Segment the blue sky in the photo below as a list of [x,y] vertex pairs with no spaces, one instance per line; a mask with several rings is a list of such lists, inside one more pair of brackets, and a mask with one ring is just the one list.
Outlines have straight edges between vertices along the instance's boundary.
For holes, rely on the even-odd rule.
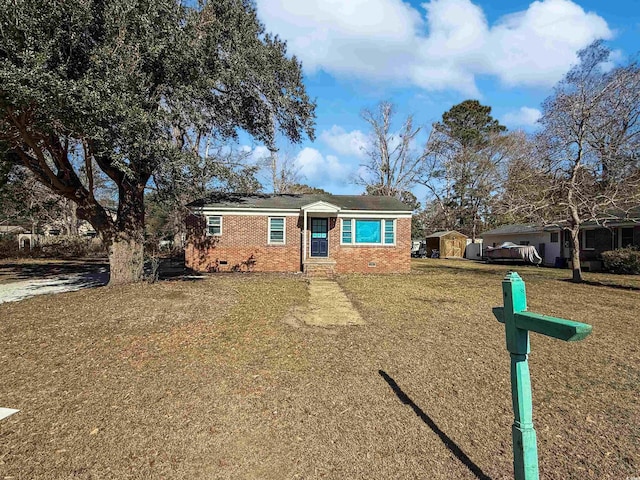
[[[368,128],[360,116],[362,108],[373,108],[381,99],[396,103],[398,122],[413,113],[416,122],[425,126],[424,139],[434,121],[438,121],[446,110],[465,99],[474,98],[493,108],[492,114],[510,129],[533,130],[543,100],[576,60],[576,52],[598,38],[603,38],[614,52],[614,60],[623,62],[637,53],[640,42],[640,8],[634,0],[596,1],[543,0],[532,2],[516,0],[473,1],[467,0],[257,0],[258,15],[268,30],[287,40],[290,52],[302,60],[307,91],[317,102],[316,141],[294,146],[281,145],[297,167],[304,183],[339,194],[362,193],[362,187],[353,183],[363,162],[362,147],[367,145]],[[265,154],[265,149],[242,137],[241,144],[254,149],[255,158]]]

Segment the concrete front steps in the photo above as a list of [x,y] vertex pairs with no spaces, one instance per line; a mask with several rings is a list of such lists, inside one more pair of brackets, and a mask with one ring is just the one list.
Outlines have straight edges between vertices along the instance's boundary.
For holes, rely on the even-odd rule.
[[336,274],[335,269],[336,261],[325,258],[307,258],[303,265],[303,271],[307,277],[324,277],[333,278]]

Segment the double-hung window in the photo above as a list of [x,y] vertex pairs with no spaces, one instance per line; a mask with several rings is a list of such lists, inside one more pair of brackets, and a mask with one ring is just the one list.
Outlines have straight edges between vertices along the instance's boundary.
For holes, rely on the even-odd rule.
[[395,221],[392,219],[362,219],[358,218],[356,219],[342,218],[341,244],[366,245],[395,245]]
[[352,234],[352,226],[353,220],[351,219],[342,219],[342,236],[341,236],[343,245],[344,244],[351,244],[353,239]]
[[595,249],[596,232],[595,230],[585,230],[584,233],[584,249]]
[[286,240],[285,233],[285,225],[286,227],[285,217],[269,217],[268,235],[268,244],[277,244],[284,245]]
[[207,219],[207,235],[212,236],[221,236],[222,232],[222,216],[208,216]]
[[621,228],[621,233],[622,247],[626,247],[631,246],[634,244],[634,238],[633,234],[634,230],[631,226],[631,228]]

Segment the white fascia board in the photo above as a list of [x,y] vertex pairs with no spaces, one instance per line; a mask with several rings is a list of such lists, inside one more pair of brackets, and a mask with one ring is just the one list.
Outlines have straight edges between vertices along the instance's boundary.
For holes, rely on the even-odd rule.
[[[254,216],[299,216],[303,213],[301,209],[250,208],[244,207],[241,208],[233,207],[217,207],[213,208],[204,206],[206,207],[199,207],[191,208],[192,213],[208,216],[223,215]],[[340,210],[337,206],[338,210],[329,211],[325,210],[307,210],[307,213],[336,213],[339,218],[411,218],[413,213],[405,211],[385,211],[363,210]]]
[[214,208],[198,207],[191,210],[194,214],[199,214],[207,216],[223,215],[254,216],[300,216],[300,212],[299,209],[272,209],[260,208],[260,209],[226,207]]
[[412,218],[412,213],[405,211],[390,211],[358,210],[342,210],[338,215],[339,218],[407,218]]

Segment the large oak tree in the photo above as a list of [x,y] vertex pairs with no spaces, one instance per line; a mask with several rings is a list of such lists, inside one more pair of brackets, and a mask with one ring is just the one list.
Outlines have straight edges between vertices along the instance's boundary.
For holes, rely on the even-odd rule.
[[[300,62],[287,56],[285,42],[265,32],[256,15],[254,3],[249,0],[220,0],[184,5],[176,0],[0,0],[0,140],[9,145],[2,160],[23,163],[46,187],[77,204],[77,216],[90,222],[110,248],[111,284],[132,282],[143,278],[144,189],[159,166],[184,162],[186,156],[200,155],[186,140],[214,134],[221,138],[235,137],[241,128],[271,147],[278,129],[290,140],[298,143],[304,134],[313,137],[314,105],[304,90]],[[114,216],[96,198],[94,188],[97,167],[118,186],[118,206]]]

